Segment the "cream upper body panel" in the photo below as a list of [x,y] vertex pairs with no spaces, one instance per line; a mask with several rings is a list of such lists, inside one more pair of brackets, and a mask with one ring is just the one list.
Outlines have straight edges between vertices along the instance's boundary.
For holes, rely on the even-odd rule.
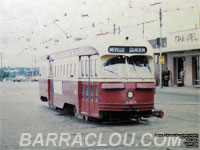
[[[89,58],[86,57],[90,56],[90,74],[91,81],[97,80],[108,81],[106,80],[123,81],[127,82],[130,81],[143,81],[144,79],[146,77],[139,76],[143,73],[137,73],[138,75],[131,78],[130,77],[131,72],[129,70],[130,66],[126,67],[120,64],[118,68],[118,74],[123,74],[123,69],[125,68],[128,75],[125,76],[121,75],[115,75],[111,72],[105,71],[105,62],[114,57],[121,56],[125,57],[140,56],[145,56],[148,60],[149,65],[151,69],[151,73],[153,74],[154,70],[153,52],[152,48],[148,42],[143,40],[133,39],[126,39],[126,37],[110,35],[106,35],[101,37],[96,37],[92,40],[84,40],[76,42],[76,45],[73,41],[66,49],[67,50],[60,51],[49,55],[52,60],[52,67],[53,77],[58,79],[73,80],[87,80],[89,72],[89,63],[86,64]],[[44,55],[46,56],[41,57],[44,62],[40,63],[42,68],[42,64],[49,64],[47,59],[48,55]],[[154,81],[154,77],[149,77],[145,80],[149,82]],[[110,68],[115,70],[117,69],[111,66]],[[79,59],[81,55],[81,60]],[[145,71],[143,68],[143,72]]]

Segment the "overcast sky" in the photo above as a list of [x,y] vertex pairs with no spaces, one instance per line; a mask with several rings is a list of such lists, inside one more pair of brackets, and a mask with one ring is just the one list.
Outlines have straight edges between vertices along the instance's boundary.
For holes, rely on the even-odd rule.
[[[57,51],[61,51],[67,49],[67,46],[70,40],[80,38],[88,38],[90,41],[95,34],[108,32],[112,34],[113,28],[113,24],[116,24],[116,27],[120,27],[120,35],[133,34],[139,37],[144,37],[145,40],[155,38],[159,36],[159,9],[162,8],[163,12],[163,36],[167,36],[168,33],[187,29],[194,28],[196,23],[199,28],[200,0],[122,0],[0,0],[0,52],[3,52],[3,66],[33,66],[33,56],[43,55]],[[144,35],[141,33],[143,28],[142,23],[144,23]],[[150,21],[152,23],[146,23]]]

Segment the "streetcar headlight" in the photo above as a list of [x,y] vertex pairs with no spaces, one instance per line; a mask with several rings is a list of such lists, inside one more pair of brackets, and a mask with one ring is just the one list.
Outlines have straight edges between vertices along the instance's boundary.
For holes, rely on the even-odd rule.
[[130,91],[127,93],[127,97],[131,99],[132,97],[133,99],[134,93],[131,91]]

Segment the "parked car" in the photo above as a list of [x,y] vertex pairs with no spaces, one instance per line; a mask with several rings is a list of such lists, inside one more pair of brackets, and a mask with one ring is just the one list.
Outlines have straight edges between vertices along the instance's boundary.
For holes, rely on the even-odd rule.
[[25,82],[26,81],[26,77],[22,76],[16,76],[13,80],[13,82]]
[[33,76],[30,80],[33,82],[37,82],[38,81],[38,77],[36,75],[34,78]]

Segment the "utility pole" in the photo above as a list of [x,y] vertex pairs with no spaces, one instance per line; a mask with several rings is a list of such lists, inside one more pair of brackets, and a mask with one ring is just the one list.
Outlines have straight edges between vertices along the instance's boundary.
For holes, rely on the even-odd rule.
[[118,34],[122,33],[121,32],[120,26],[118,26]]
[[114,23],[113,27],[113,31],[115,35],[116,28],[116,25]]
[[[162,43],[162,10],[160,7],[159,19],[160,17],[160,44],[159,48],[160,54],[159,60],[160,60],[160,59],[162,55],[162,49],[161,51]],[[162,88],[162,65],[160,61],[159,62],[160,64],[160,88]]]
[[142,29],[143,27],[142,31],[143,35],[143,40],[144,38],[144,22],[142,22]]

